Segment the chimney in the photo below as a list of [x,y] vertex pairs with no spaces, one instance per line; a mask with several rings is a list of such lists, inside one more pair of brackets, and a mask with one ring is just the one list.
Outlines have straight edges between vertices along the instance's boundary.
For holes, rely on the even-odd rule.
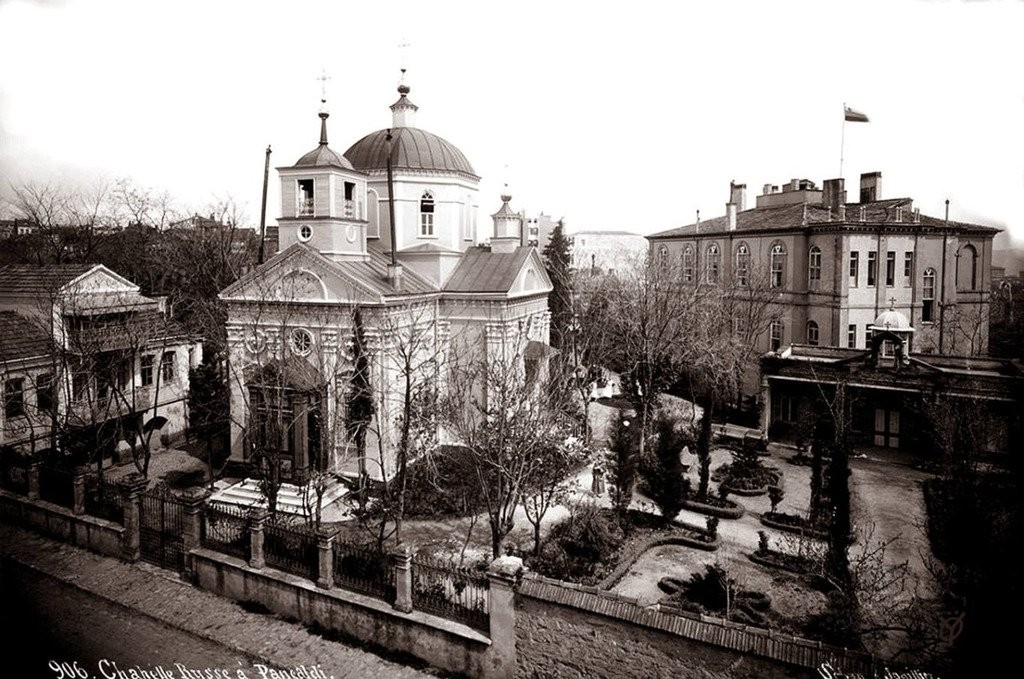
[[795,191],[799,190],[800,186],[800,180],[797,178],[793,178],[784,190]]
[[731,202],[726,204],[726,211],[729,231],[735,231],[737,223],[737,203]]
[[700,223],[700,210],[698,209],[697,208],[696,212],[695,233],[699,233]]
[[822,205],[828,208],[833,212],[838,213],[840,205],[846,204],[846,196],[844,188],[844,178],[826,179],[823,184]]
[[768,183],[763,185],[763,191],[762,195],[770,195],[772,192],[772,184]]
[[866,203],[882,200],[881,183],[881,172],[862,173],[860,176],[860,203]]
[[401,264],[387,264],[387,281],[397,290],[402,290],[402,279],[403,269]]
[[896,206],[895,211],[895,221],[899,223],[903,221],[903,206]]
[[729,202],[736,205],[736,211],[745,211],[746,188],[746,184],[736,184],[733,180],[730,183],[730,198]]
[[914,208],[913,212],[914,218],[914,222],[916,223],[920,223],[920,208]]
[[859,221],[861,222],[865,222],[866,220],[866,207],[862,204],[859,209]]

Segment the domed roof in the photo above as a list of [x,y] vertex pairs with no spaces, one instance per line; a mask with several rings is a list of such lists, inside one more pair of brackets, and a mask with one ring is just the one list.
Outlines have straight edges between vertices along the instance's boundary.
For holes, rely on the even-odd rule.
[[343,156],[331,149],[325,144],[321,144],[316,148],[303,155],[295,164],[294,167],[315,167],[332,166],[350,170],[354,169],[353,165]]
[[906,316],[900,312],[891,308],[878,315],[874,322],[872,329],[877,330],[887,330],[893,332],[914,332]]
[[[392,130],[394,149],[392,159],[392,168],[399,169],[430,170],[448,172],[466,175],[473,179],[479,179],[472,166],[461,151],[451,143],[432,133],[415,127],[397,127]],[[389,130],[383,129],[367,135],[350,147],[344,155],[354,169],[366,172],[386,169],[387,163],[388,143],[386,139]]]

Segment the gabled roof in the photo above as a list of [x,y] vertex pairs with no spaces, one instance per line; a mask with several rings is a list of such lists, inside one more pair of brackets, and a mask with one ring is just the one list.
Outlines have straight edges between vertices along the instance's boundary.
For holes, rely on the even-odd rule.
[[[848,203],[845,207],[846,219],[840,222],[838,214],[823,205],[798,203],[786,205],[755,208],[737,213],[736,232],[747,231],[799,228],[804,225],[805,208],[807,225],[842,224],[856,226],[860,224],[870,225],[943,227],[947,224],[945,220],[920,214],[920,222],[915,222],[915,215],[911,212],[912,200],[908,198],[895,198],[865,203]],[[648,238],[652,239],[671,238],[728,232],[728,216],[721,216],[652,234]],[[948,221],[948,227],[956,229],[978,230],[995,233],[999,230],[995,228],[971,223]],[[896,221],[896,207],[904,207],[901,223]],[[859,219],[862,205],[865,210],[864,220]]]
[[[472,293],[505,293],[509,292],[525,263],[536,250],[531,247],[519,247],[509,253],[494,253],[489,247],[476,246],[467,249],[462,259],[443,289],[447,292]],[[541,276],[546,277],[543,267],[539,267]]]
[[42,328],[14,312],[8,311],[0,311],[0,366],[7,362],[39,356],[46,356],[49,352],[49,338]]
[[94,264],[75,264],[57,265],[8,265],[0,266],[0,295],[29,296],[35,296],[55,293],[68,284],[99,266]]

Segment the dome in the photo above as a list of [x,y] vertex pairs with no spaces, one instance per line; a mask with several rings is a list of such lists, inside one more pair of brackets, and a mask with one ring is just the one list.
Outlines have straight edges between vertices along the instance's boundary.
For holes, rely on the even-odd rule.
[[[471,165],[462,152],[451,143],[434,134],[415,127],[397,127],[392,130],[394,151],[392,168],[397,169],[428,170],[456,173],[475,179],[479,179]],[[388,144],[386,138],[389,130],[379,130],[364,137],[349,148],[344,155],[354,169],[366,172],[386,169],[387,163]]]
[[295,164],[294,167],[319,167],[332,166],[350,170],[354,169],[352,164],[343,156],[331,149],[325,144],[321,144],[316,148],[302,156]]
[[872,327],[873,330],[887,330],[893,332],[914,332],[906,316],[900,312],[891,308],[878,315]]

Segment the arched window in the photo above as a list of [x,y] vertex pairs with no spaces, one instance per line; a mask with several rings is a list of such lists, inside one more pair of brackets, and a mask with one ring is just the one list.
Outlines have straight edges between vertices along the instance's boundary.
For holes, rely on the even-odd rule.
[[659,248],[659,253],[658,262],[660,267],[664,269],[668,267],[669,254],[667,246],[661,245]]
[[975,290],[977,287],[977,250],[973,245],[967,244],[960,249],[958,254],[957,271],[957,277],[956,284],[958,289]]
[[372,238],[380,238],[380,226],[379,195],[374,189],[367,189],[367,218],[368,222],[367,229],[367,237]]
[[921,320],[924,322],[934,322],[934,317],[936,274],[934,268],[928,268],[923,272],[922,283],[922,315]]
[[806,329],[806,338],[807,344],[814,346],[819,345],[819,327],[818,323],[812,320],[807,322]]
[[422,195],[420,203],[420,237],[430,237],[434,235],[434,197],[430,191],[425,191]]
[[809,251],[808,266],[808,289],[814,291],[819,290],[821,281],[821,266],[822,254],[821,249],[817,246],[812,246]]
[[782,288],[785,276],[785,267],[786,251],[784,246],[781,242],[777,242],[772,245],[770,253],[770,287],[775,288]]
[[711,244],[707,250],[706,275],[706,282],[710,284],[717,284],[719,280],[721,261],[721,253],[717,244]]
[[687,283],[692,283],[694,280],[694,249],[689,245],[684,247],[682,254],[682,271],[683,281]]
[[746,243],[742,243],[736,248],[735,259],[736,283],[740,286],[747,286],[749,282],[750,251]]
[[776,352],[780,350],[782,344],[783,330],[783,325],[781,319],[776,319],[771,322],[769,330],[770,332],[770,350]]

